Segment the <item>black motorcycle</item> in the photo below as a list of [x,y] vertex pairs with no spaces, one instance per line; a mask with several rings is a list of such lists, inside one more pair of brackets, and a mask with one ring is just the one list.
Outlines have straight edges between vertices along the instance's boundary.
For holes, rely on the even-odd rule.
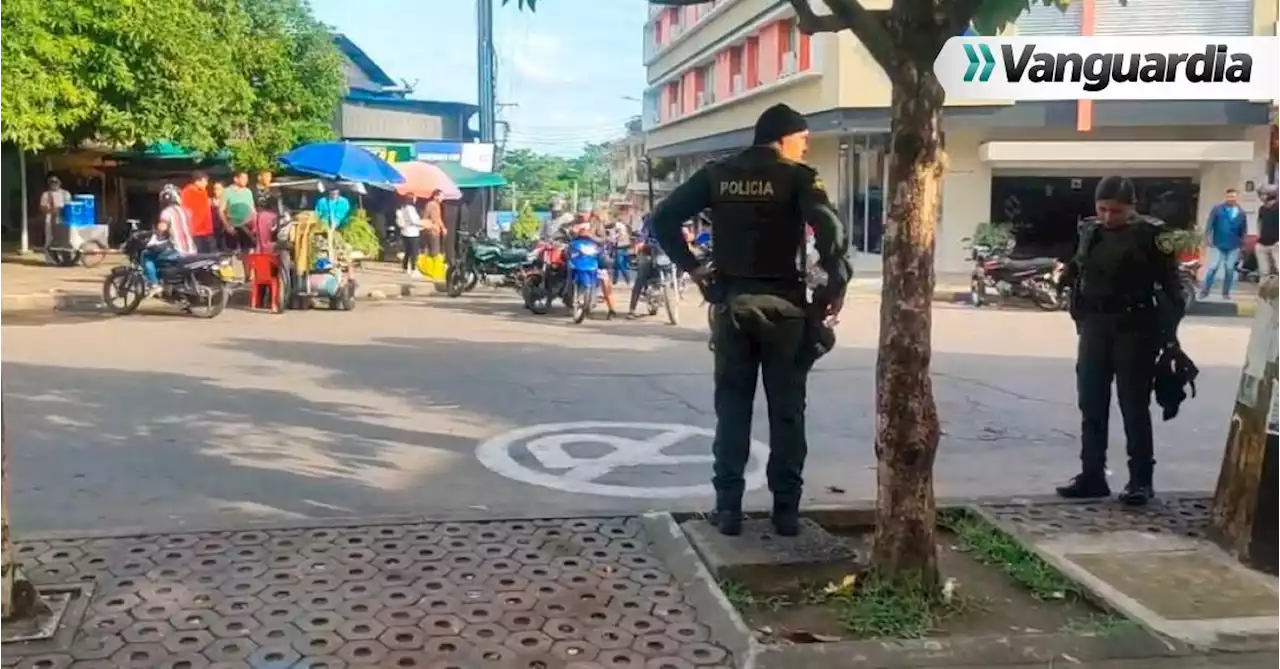
[[[179,305],[186,311],[207,318],[213,318],[225,311],[231,292],[228,285],[234,278],[234,270],[228,254],[219,253],[184,256],[156,262],[161,289],[157,297],[167,303]],[[103,282],[102,297],[108,309],[118,315],[126,315],[135,311],[147,295],[147,290],[142,258],[152,233],[148,231],[134,231],[120,250],[128,258],[129,264],[113,268]]]
[[1060,285],[1064,266],[1058,259],[1050,257],[1039,257],[1023,259],[1014,259],[975,249],[973,256],[974,266],[971,278],[970,303],[976,307],[989,303],[988,295],[993,292],[1001,298],[1019,298],[1028,299],[1041,309],[1047,311],[1064,310],[1069,304],[1068,289]]

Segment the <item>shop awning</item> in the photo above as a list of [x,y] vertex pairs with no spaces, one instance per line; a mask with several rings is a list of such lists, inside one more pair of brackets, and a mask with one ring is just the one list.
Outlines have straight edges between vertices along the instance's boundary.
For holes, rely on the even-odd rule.
[[491,188],[505,187],[508,183],[502,175],[494,173],[482,172],[468,168],[456,162],[435,162],[434,164],[447,174],[460,189]]
[[1117,162],[1174,163],[1243,162],[1254,160],[1255,143],[1248,141],[1082,141],[993,141],[982,144],[979,151],[981,160],[988,163],[1113,163]]

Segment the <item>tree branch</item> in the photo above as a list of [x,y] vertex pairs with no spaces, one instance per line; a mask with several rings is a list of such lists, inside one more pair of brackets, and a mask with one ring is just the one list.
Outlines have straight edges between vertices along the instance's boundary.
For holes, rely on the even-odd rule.
[[887,73],[891,70],[893,49],[891,36],[888,30],[886,21],[889,12],[881,10],[869,10],[862,6],[860,0],[824,0],[833,17],[857,36],[872,57]]
[[802,33],[812,35],[817,33],[838,32],[848,27],[837,17],[831,14],[819,16],[814,12],[808,0],[789,0],[797,16],[797,25]]

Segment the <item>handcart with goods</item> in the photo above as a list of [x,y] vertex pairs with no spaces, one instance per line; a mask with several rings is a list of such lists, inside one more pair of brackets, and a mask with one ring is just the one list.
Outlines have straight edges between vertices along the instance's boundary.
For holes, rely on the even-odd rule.
[[341,233],[326,226],[311,212],[302,212],[295,217],[287,232],[294,270],[289,306],[293,308],[308,308],[318,299],[327,300],[330,309],[348,311],[355,308],[357,284],[354,273],[356,259],[349,245],[342,240]]

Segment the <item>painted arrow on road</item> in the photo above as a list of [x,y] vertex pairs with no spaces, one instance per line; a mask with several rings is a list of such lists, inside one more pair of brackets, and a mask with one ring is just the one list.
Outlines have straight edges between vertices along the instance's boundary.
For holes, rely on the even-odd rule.
[[[988,45],[984,43],[978,45],[978,51],[974,49],[973,45],[966,43],[962,46],[970,63],[962,79],[966,82],[973,82],[976,73],[979,82],[987,82],[990,78],[996,64],[996,60]],[[977,72],[982,65],[981,74]],[[981,51],[981,58],[977,52]]]

